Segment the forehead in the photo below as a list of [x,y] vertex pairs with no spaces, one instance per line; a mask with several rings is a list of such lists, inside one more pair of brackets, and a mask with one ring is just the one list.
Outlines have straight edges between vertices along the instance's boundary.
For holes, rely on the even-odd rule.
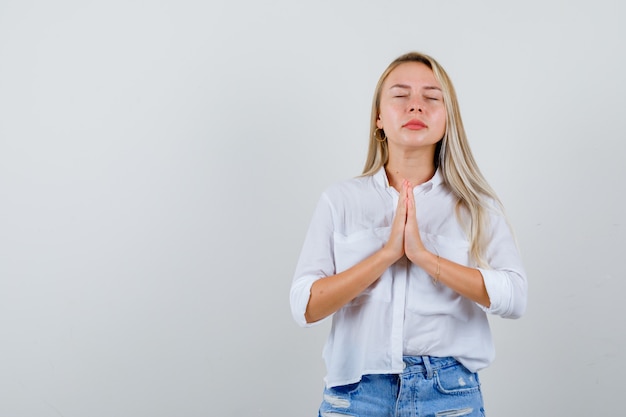
[[418,62],[406,62],[399,65],[390,72],[383,84],[384,89],[393,87],[395,85],[406,85],[412,87],[422,87],[426,86],[442,88],[440,84],[435,77],[433,71],[425,64]]

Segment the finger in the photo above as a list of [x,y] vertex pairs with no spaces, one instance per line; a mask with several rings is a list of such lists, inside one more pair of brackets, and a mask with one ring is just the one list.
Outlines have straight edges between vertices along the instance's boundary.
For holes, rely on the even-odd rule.
[[404,192],[404,186],[405,184],[403,182],[403,188],[400,190],[403,191],[399,193],[398,203],[397,207],[396,218],[400,217],[402,220],[403,225],[406,221],[407,209],[407,205],[406,192]]
[[416,204],[413,192],[413,187],[409,185],[407,188],[407,219],[405,229],[405,252],[410,260],[414,263],[415,254],[424,249],[421,239],[418,224],[416,212]]
[[406,223],[405,234],[409,235],[413,239],[419,239],[419,230],[417,221],[416,208],[415,198],[413,192],[413,187],[409,184],[407,187],[407,218]]
[[415,200],[413,192],[413,188],[411,184],[407,182],[406,188],[407,210],[407,220],[414,220],[416,217],[416,213]]
[[392,221],[390,234],[386,246],[394,251],[398,257],[402,256],[404,253],[404,238],[405,234],[406,212],[407,212],[406,205],[406,199],[402,192],[399,194],[395,215]]

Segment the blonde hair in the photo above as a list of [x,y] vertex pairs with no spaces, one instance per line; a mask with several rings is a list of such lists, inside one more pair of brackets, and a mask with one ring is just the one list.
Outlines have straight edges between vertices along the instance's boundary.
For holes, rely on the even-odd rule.
[[376,122],[379,116],[382,85],[390,73],[400,64],[408,62],[419,62],[430,68],[441,86],[447,115],[444,137],[437,144],[434,161],[435,166],[440,169],[444,182],[458,199],[456,207],[457,220],[465,227],[470,243],[470,255],[479,266],[486,267],[485,252],[489,217],[487,211],[494,208],[489,202],[490,198],[504,215],[502,204],[496,194],[481,173],[471,152],[462,121],[458,102],[452,82],[443,68],[430,56],[416,52],[410,52],[395,59],[382,74],[377,84],[372,105],[369,144],[369,149],[362,176],[372,175],[387,164],[389,154],[387,140],[377,139],[377,127]]

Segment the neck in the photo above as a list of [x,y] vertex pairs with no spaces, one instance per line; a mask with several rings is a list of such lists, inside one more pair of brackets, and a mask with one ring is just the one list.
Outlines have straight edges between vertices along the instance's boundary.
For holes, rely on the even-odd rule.
[[434,162],[434,147],[425,152],[416,152],[390,153],[388,162],[385,166],[387,177],[390,185],[399,190],[403,180],[406,179],[414,186],[424,183],[432,178],[436,170]]

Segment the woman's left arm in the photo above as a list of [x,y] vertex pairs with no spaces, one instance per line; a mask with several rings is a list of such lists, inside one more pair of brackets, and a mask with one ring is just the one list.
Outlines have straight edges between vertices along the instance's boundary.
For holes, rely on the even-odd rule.
[[504,218],[500,217],[492,221],[492,227],[493,231],[490,243],[487,249],[487,259],[492,269],[476,268],[468,267],[440,257],[428,251],[421,240],[416,215],[415,203],[411,185],[406,185],[405,191],[407,195],[407,222],[405,228],[405,252],[408,259],[420,267],[432,277],[463,296],[481,305],[485,311],[505,317],[516,318],[522,315],[526,309],[527,287],[526,278],[515,242],[508,226]]

